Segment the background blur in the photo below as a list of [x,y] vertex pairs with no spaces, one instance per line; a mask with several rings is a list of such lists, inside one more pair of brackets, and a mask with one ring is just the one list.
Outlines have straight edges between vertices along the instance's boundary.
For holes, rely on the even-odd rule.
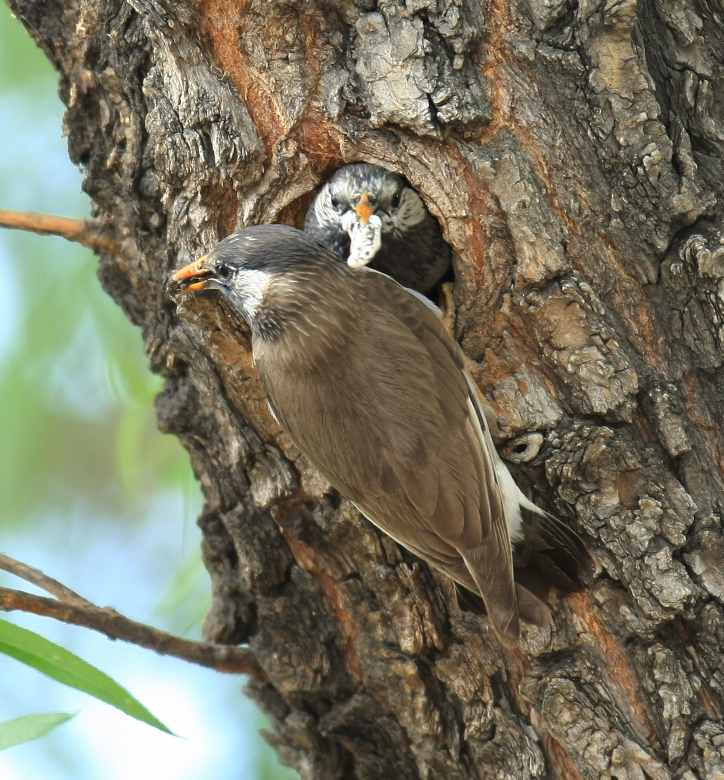
[[[0,448],[0,550],[49,573],[100,606],[111,605],[128,616],[192,638],[200,638],[200,625],[211,596],[199,553],[200,533],[194,522],[202,501],[185,453],[175,439],[157,432],[152,403],[161,381],[148,372],[139,334],[100,288],[95,276],[95,258],[90,252],[60,239],[0,230],[0,404],[2,424]],[[182,739],[168,736],[0,655],[0,722],[35,712],[66,711],[79,714],[47,737],[0,753],[1,780],[108,780],[157,778],[161,780],[288,780],[298,775],[281,767],[258,733],[264,718],[242,694],[243,678],[223,675],[48,620],[12,613],[8,618],[67,647],[115,678]],[[90,204],[81,191],[81,175],[68,160],[55,72],[4,3],[0,1],[0,208],[42,211],[73,217],[88,216]],[[30,588],[11,576],[0,573],[0,585]]]

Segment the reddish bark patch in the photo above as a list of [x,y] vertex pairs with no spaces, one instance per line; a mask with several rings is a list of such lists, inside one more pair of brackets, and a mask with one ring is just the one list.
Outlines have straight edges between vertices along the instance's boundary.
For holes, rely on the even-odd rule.
[[341,165],[344,161],[341,149],[343,142],[343,137],[341,133],[332,123],[327,121],[317,109],[311,107],[306,113],[295,135],[299,140],[301,148],[309,159],[316,173],[323,177]]
[[490,26],[490,34],[485,44],[486,61],[482,69],[487,84],[489,88],[492,111],[492,119],[483,131],[479,139],[480,143],[486,143],[495,137],[501,128],[510,125],[510,116],[511,104],[510,95],[506,87],[506,78],[499,76],[499,71],[510,58],[507,42],[507,34],[510,27],[510,15],[509,0],[491,0],[489,5],[488,18]]
[[455,153],[454,167],[460,170],[464,180],[468,198],[467,209],[468,216],[466,220],[467,231],[465,246],[456,248],[476,271],[476,281],[485,279],[487,267],[487,249],[489,245],[490,239],[485,218],[488,212],[489,191],[482,184],[456,145],[451,145],[448,149],[442,150],[447,154]]
[[608,678],[620,702],[627,710],[635,727],[647,742],[656,742],[657,738],[648,709],[646,698],[642,695],[640,681],[630,661],[626,650],[622,643],[604,627],[596,614],[588,593],[583,591],[570,595],[567,600],[573,611],[584,626],[585,631],[594,639],[596,648],[608,671]]
[[272,150],[275,142],[284,132],[283,123],[274,94],[260,73],[251,67],[240,43],[241,36],[250,22],[247,12],[250,4],[249,0],[199,0],[201,34],[208,41],[216,63],[232,81],[245,104],[268,153]]
[[545,751],[549,757],[551,766],[558,780],[582,780],[582,776],[568,753],[554,737],[544,733],[542,738]]
[[343,163],[341,148],[344,135],[311,104],[317,92],[323,66],[322,21],[317,13],[305,12],[298,17],[304,58],[305,90],[306,107],[301,120],[294,122],[288,117],[278,97],[278,91],[265,70],[254,67],[243,47],[243,38],[247,33],[259,36],[267,43],[265,50],[273,51],[289,27],[283,14],[271,14],[263,18],[251,11],[251,0],[200,0],[201,31],[209,43],[216,63],[231,79],[245,104],[269,157],[280,140],[290,135],[297,139],[301,150],[307,157],[316,173],[322,175]]
[[356,651],[356,646],[360,631],[359,627],[347,605],[343,594],[332,577],[323,570],[323,566],[318,551],[290,534],[286,528],[281,527],[293,556],[298,564],[317,579],[334,614],[339,624],[345,639],[345,645],[343,649],[346,668],[356,681],[360,683],[364,680],[359,657]]

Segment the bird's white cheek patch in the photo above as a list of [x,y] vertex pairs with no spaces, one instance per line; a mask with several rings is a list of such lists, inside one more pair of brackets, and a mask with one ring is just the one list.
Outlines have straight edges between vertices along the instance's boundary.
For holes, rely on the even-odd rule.
[[380,249],[382,241],[382,220],[375,214],[371,215],[367,224],[363,225],[354,212],[347,212],[342,219],[343,226],[350,237],[350,253],[347,259],[348,267],[357,268],[367,265],[374,257]]
[[249,316],[253,318],[262,302],[270,282],[270,275],[263,271],[255,269],[246,269],[240,271],[238,275],[238,285],[240,289],[244,307]]

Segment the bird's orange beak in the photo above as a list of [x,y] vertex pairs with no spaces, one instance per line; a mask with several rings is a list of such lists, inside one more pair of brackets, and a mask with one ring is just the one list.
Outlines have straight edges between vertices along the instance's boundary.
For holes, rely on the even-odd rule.
[[209,262],[210,260],[210,255],[204,255],[196,260],[175,272],[172,276],[172,280],[177,283],[183,284],[185,290],[189,292],[198,292],[204,290],[207,285],[207,278],[212,272]]
[[370,193],[366,192],[363,193],[355,207],[355,211],[359,217],[362,224],[367,225],[371,216],[375,210],[370,204],[369,201]]

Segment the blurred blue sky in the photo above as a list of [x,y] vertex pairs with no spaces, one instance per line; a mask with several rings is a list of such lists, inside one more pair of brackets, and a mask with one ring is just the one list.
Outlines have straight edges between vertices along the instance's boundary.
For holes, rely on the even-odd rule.
[[[0,551],[42,569],[100,605],[110,605],[132,618],[197,639],[209,598],[208,580],[199,559],[200,534],[194,521],[202,502],[185,454],[175,439],[157,433],[152,402],[161,382],[147,371],[140,337],[97,284],[94,255],[63,240],[0,230],[0,406],[3,410],[3,435],[0,439]],[[297,775],[279,768],[271,750],[257,737],[262,716],[242,694],[243,678],[225,676],[45,619],[13,613],[7,617],[71,649],[118,680],[182,738],[169,737],[0,655],[0,721],[36,712],[77,711],[77,717],[47,737],[0,753],[1,780],[119,780],[123,778],[170,780],[291,778]],[[5,6],[0,2],[0,208],[43,211],[81,218],[89,213],[88,199],[81,192],[81,175],[68,161],[55,73]],[[0,572],[0,585],[27,587],[19,581]]]

